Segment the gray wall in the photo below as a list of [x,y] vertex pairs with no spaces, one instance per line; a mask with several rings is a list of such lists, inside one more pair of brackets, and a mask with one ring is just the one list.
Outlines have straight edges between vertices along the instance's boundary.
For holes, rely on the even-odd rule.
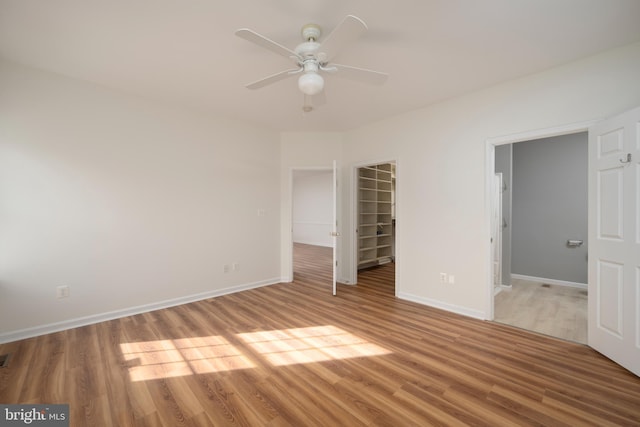
[[[587,284],[587,172],[588,166],[587,133],[580,133],[513,144],[512,260],[511,269],[513,274],[517,274]],[[566,246],[567,239],[577,239],[584,240],[584,244],[578,248],[570,248]]]
[[502,216],[506,225],[502,231],[502,285],[510,285],[511,281],[511,238],[512,220],[511,216],[512,198],[512,158],[513,144],[507,144],[505,145],[497,146],[495,152],[495,172],[503,175],[504,190],[502,194]]

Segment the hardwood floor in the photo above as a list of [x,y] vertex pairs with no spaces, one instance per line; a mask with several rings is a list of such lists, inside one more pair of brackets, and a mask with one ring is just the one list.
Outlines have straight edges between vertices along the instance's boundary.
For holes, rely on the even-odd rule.
[[512,289],[504,290],[495,296],[495,312],[494,321],[559,338],[586,344],[587,340],[587,291],[583,289],[563,286],[545,284],[519,279],[512,279]]
[[0,368],[0,403],[70,403],[71,426],[387,426],[468,425],[503,426],[526,425],[571,426],[640,425],[640,379],[589,348],[498,324],[475,320],[398,299],[392,295],[393,262],[361,273],[358,286],[340,286],[336,297],[330,296],[331,282],[317,279],[325,267],[309,262],[292,283],[274,285],[7,344],[0,345],[0,354],[13,353],[8,367]]
[[327,285],[332,286],[332,273],[333,251],[332,247],[325,247],[298,243],[294,243],[293,258],[294,281],[303,281],[309,283],[314,283],[320,285]]

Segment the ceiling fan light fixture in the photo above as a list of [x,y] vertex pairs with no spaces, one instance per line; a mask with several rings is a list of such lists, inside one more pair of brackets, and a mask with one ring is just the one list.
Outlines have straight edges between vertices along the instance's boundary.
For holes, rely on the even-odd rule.
[[349,15],[321,41],[318,40],[322,34],[322,29],[316,24],[308,24],[303,26],[301,35],[303,40],[294,50],[288,48],[258,33],[247,28],[238,29],[235,33],[237,36],[293,61],[298,68],[285,70],[261,79],[247,85],[248,89],[258,89],[295,75],[298,79],[298,88],[305,96],[304,112],[308,112],[315,109],[306,97],[315,96],[314,102],[318,102],[318,98],[324,99],[324,79],[321,74],[328,73],[336,73],[346,78],[372,84],[381,84],[387,79],[387,74],[371,70],[344,65],[334,64],[331,59],[336,56],[344,46],[358,39],[367,29],[366,24],[359,18]]
[[314,72],[306,72],[299,77],[298,82],[298,86],[301,92],[307,95],[313,96],[319,93],[323,90],[324,86],[324,79],[318,73]]

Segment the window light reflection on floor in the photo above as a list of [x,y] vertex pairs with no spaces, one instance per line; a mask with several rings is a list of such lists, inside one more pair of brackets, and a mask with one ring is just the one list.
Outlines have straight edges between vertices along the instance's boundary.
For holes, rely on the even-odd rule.
[[[131,381],[142,381],[233,370],[254,368],[257,366],[240,349],[221,336],[198,337],[126,343],[119,344],[128,368]],[[265,331],[236,334],[244,343],[274,366],[319,362],[340,359],[375,356],[389,354],[387,350],[334,326],[321,326]]]
[[318,362],[339,359],[375,356],[389,354],[388,350],[376,345],[334,326],[322,326],[257,332],[237,334],[241,339],[264,357],[272,364],[278,366],[294,364]]
[[129,373],[131,381],[139,381],[207,373],[251,368],[255,366],[244,354],[224,338],[219,336],[189,338],[161,340],[121,344],[121,350],[129,368]]

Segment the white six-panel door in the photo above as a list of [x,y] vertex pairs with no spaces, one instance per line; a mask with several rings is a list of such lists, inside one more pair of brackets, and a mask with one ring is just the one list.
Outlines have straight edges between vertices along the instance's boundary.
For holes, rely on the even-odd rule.
[[611,119],[596,124],[589,131],[589,275],[588,342],[590,346],[636,374],[640,376],[640,107]]

